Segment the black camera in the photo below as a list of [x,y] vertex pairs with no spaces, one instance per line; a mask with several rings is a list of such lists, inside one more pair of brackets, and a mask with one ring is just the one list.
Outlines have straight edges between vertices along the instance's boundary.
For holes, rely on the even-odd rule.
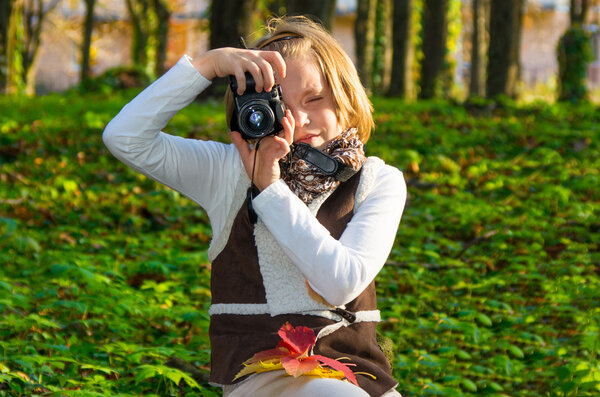
[[246,91],[241,95],[236,94],[238,86],[235,76],[229,75],[230,87],[233,94],[234,102],[234,107],[230,122],[230,129],[233,131],[239,131],[245,140],[261,138],[268,135],[274,135],[278,133],[283,129],[282,122],[285,115],[285,106],[282,100],[281,89],[279,85],[275,85],[269,92],[256,92],[254,79],[250,73],[246,72]]

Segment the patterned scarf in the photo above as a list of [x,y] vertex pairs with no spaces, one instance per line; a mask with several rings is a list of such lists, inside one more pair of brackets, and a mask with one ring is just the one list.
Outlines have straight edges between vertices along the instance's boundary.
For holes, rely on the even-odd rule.
[[[280,160],[281,175],[284,181],[295,194],[307,205],[316,197],[321,194],[335,189],[341,183],[333,177],[325,175],[312,165],[294,155],[285,157]],[[358,137],[357,128],[350,128],[328,143],[323,151],[339,161],[355,170],[359,171],[366,160],[363,148],[363,144]]]

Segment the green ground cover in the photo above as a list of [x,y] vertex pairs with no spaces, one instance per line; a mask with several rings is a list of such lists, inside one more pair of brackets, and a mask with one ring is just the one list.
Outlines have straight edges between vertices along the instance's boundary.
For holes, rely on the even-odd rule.
[[[375,98],[377,126],[367,151],[404,170],[409,187],[409,200],[390,260],[378,278],[383,333],[394,341],[394,372],[403,395],[579,396],[600,394],[600,179],[599,110],[590,105],[575,107],[542,104],[494,107],[484,104],[468,107],[436,102],[405,104],[396,100]],[[57,95],[35,98],[0,98],[0,396],[61,395],[219,395],[205,382],[209,364],[208,317],[210,267],[206,254],[211,233],[205,213],[184,197],[133,172],[111,156],[101,142],[101,129],[135,93],[131,91],[113,94]],[[213,102],[192,105],[176,116],[166,131],[190,137],[226,140],[222,106]],[[183,360],[194,365],[193,374],[172,367]]]

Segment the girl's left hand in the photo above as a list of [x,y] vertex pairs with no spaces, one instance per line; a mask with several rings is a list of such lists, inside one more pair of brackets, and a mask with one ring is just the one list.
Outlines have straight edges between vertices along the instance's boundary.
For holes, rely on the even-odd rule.
[[239,152],[248,176],[251,180],[254,167],[254,185],[261,191],[268,187],[272,183],[280,179],[281,176],[279,164],[279,160],[288,154],[293,141],[294,125],[294,119],[290,110],[286,110],[286,114],[282,121],[283,129],[278,135],[271,135],[263,138],[260,142],[258,149],[250,149],[247,142],[243,139],[238,131],[232,131],[232,140]]

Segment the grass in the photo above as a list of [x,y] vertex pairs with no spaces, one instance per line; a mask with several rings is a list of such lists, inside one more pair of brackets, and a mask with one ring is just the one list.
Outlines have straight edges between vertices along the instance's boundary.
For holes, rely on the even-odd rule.
[[[384,316],[379,330],[394,341],[394,375],[404,396],[438,395],[451,396],[590,396],[600,394],[600,266],[600,183],[599,110],[592,105],[504,104],[477,103],[467,107],[448,102],[406,102],[375,97],[377,128],[366,149],[404,171],[409,187],[409,200],[389,262],[378,278],[379,305]],[[111,156],[101,142],[101,129],[136,92],[127,91],[108,94],[68,94],[33,98],[0,96],[0,396],[193,395],[214,396],[220,393],[205,382],[209,368],[208,319],[210,267],[205,251],[212,235],[205,212],[184,197],[133,172]],[[203,139],[227,140],[222,105],[216,102],[193,104],[179,113],[166,129],[170,133]],[[192,364],[193,372],[182,370],[181,361]]]

